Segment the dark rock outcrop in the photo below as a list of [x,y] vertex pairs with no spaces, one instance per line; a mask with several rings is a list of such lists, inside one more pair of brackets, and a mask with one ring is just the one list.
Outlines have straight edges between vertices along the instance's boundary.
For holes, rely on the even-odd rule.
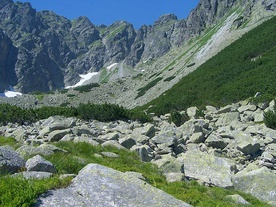
[[17,83],[17,79],[14,68],[17,56],[17,48],[12,45],[12,42],[8,36],[0,29],[0,52],[1,50],[0,57],[0,91],[2,91],[9,87],[9,85],[14,85]]

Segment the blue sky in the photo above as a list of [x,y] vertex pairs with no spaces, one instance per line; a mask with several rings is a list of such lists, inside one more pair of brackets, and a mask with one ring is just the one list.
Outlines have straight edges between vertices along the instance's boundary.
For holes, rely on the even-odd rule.
[[15,0],[13,1],[30,2],[34,8],[38,11],[45,10],[50,10],[69,19],[74,19],[80,16],[86,16],[90,19],[93,24],[97,25],[104,24],[108,26],[116,21],[125,20],[133,24],[136,29],[140,28],[140,26],[144,24],[148,25],[152,24],[162,15],[172,13],[177,15],[178,19],[182,19],[187,17],[192,9],[195,8],[199,1],[200,0]]

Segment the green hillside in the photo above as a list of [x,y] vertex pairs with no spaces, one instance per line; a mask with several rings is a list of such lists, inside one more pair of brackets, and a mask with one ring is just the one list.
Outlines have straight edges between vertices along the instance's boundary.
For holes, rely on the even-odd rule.
[[152,105],[148,111],[153,112],[159,115],[169,112],[174,109],[179,110],[183,110],[191,106],[199,106],[209,105],[220,106],[252,97],[256,92],[260,92],[267,97],[276,97],[276,17],[274,17],[244,35],[239,39],[202,65],[195,71],[182,79],[179,83],[159,97],[141,108],[145,109]]

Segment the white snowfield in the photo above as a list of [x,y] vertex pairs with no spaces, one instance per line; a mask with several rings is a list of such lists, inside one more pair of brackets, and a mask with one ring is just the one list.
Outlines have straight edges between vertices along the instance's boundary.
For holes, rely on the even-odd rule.
[[118,65],[118,63],[114,63],[107,67],[108,71],[109,70],[113,67],[117,65]]
[[0,97],[9,97],[7,98],[14,97],[20,95],[22,95],[22,93],[13,91],[5,91],[4,93],[0,93]]
[[[90,73],[79,75],[81,78],[81,80],[76,84],[72,86],[69,86],[65,87],[66,89],[78,87],[78,86],[82,86],[83,84],[94,76],[99,74],[99,72],[92,72]],[[117,65],[118,65],[118,63],[114,63],[110,65],[107,68],[107,70],[109,70]]]
[[[94,76],[98,74],[100,72],[92,72],[90,73],[78,75],[82,78],[81,79],[79,82],[72,86],[69,86],[65,87],[66,89],[73,88],[80,86],[82,86],[85,82],[89,80]],[[4,93],[0,93],[0,97],[14,97],[20,95],[22,95],[22,93],[13,91],[5,91]],[[117,65],[118,65],[118,63],[114,63],[107,67],[108,71],[109,70]]]
[[65,87],[66,89],[70,88],[74,88],[80,86],[82,86],[86,81],[90,79],[94,76],[98,74],[98,72],[91,72],[91,73],[79,75],[81,78],[81,80],[76,84],[72,86],[69,86]]

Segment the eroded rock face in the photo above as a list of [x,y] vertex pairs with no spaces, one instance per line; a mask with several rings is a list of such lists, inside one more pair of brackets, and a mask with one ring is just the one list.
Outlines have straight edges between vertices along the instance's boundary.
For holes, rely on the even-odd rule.
[[17,51],[16,47],[13,46],[12,43],[11,39],[0,29],[0,52],[1,50],[0,59],[0,91],[3,91],[8,88],[9,85],[13,85],[17,82],[17,78],[14,69],[14,65],[16,61]]
[[50,191],[39,197],[35,205],[36,207],[51,206],[95,206],[100,207],[123,206],[128,207],[132,206],[143,207],[149,206],[156,207],[170,207],[174,206],[185,207],[191,206],[181,201],[176,199],[160,190],[153,187],[135,176],[124,173],[96,164],[89,164],[79,172],[78,176],[74,178],[71,185],[65,189],[61,189]]

